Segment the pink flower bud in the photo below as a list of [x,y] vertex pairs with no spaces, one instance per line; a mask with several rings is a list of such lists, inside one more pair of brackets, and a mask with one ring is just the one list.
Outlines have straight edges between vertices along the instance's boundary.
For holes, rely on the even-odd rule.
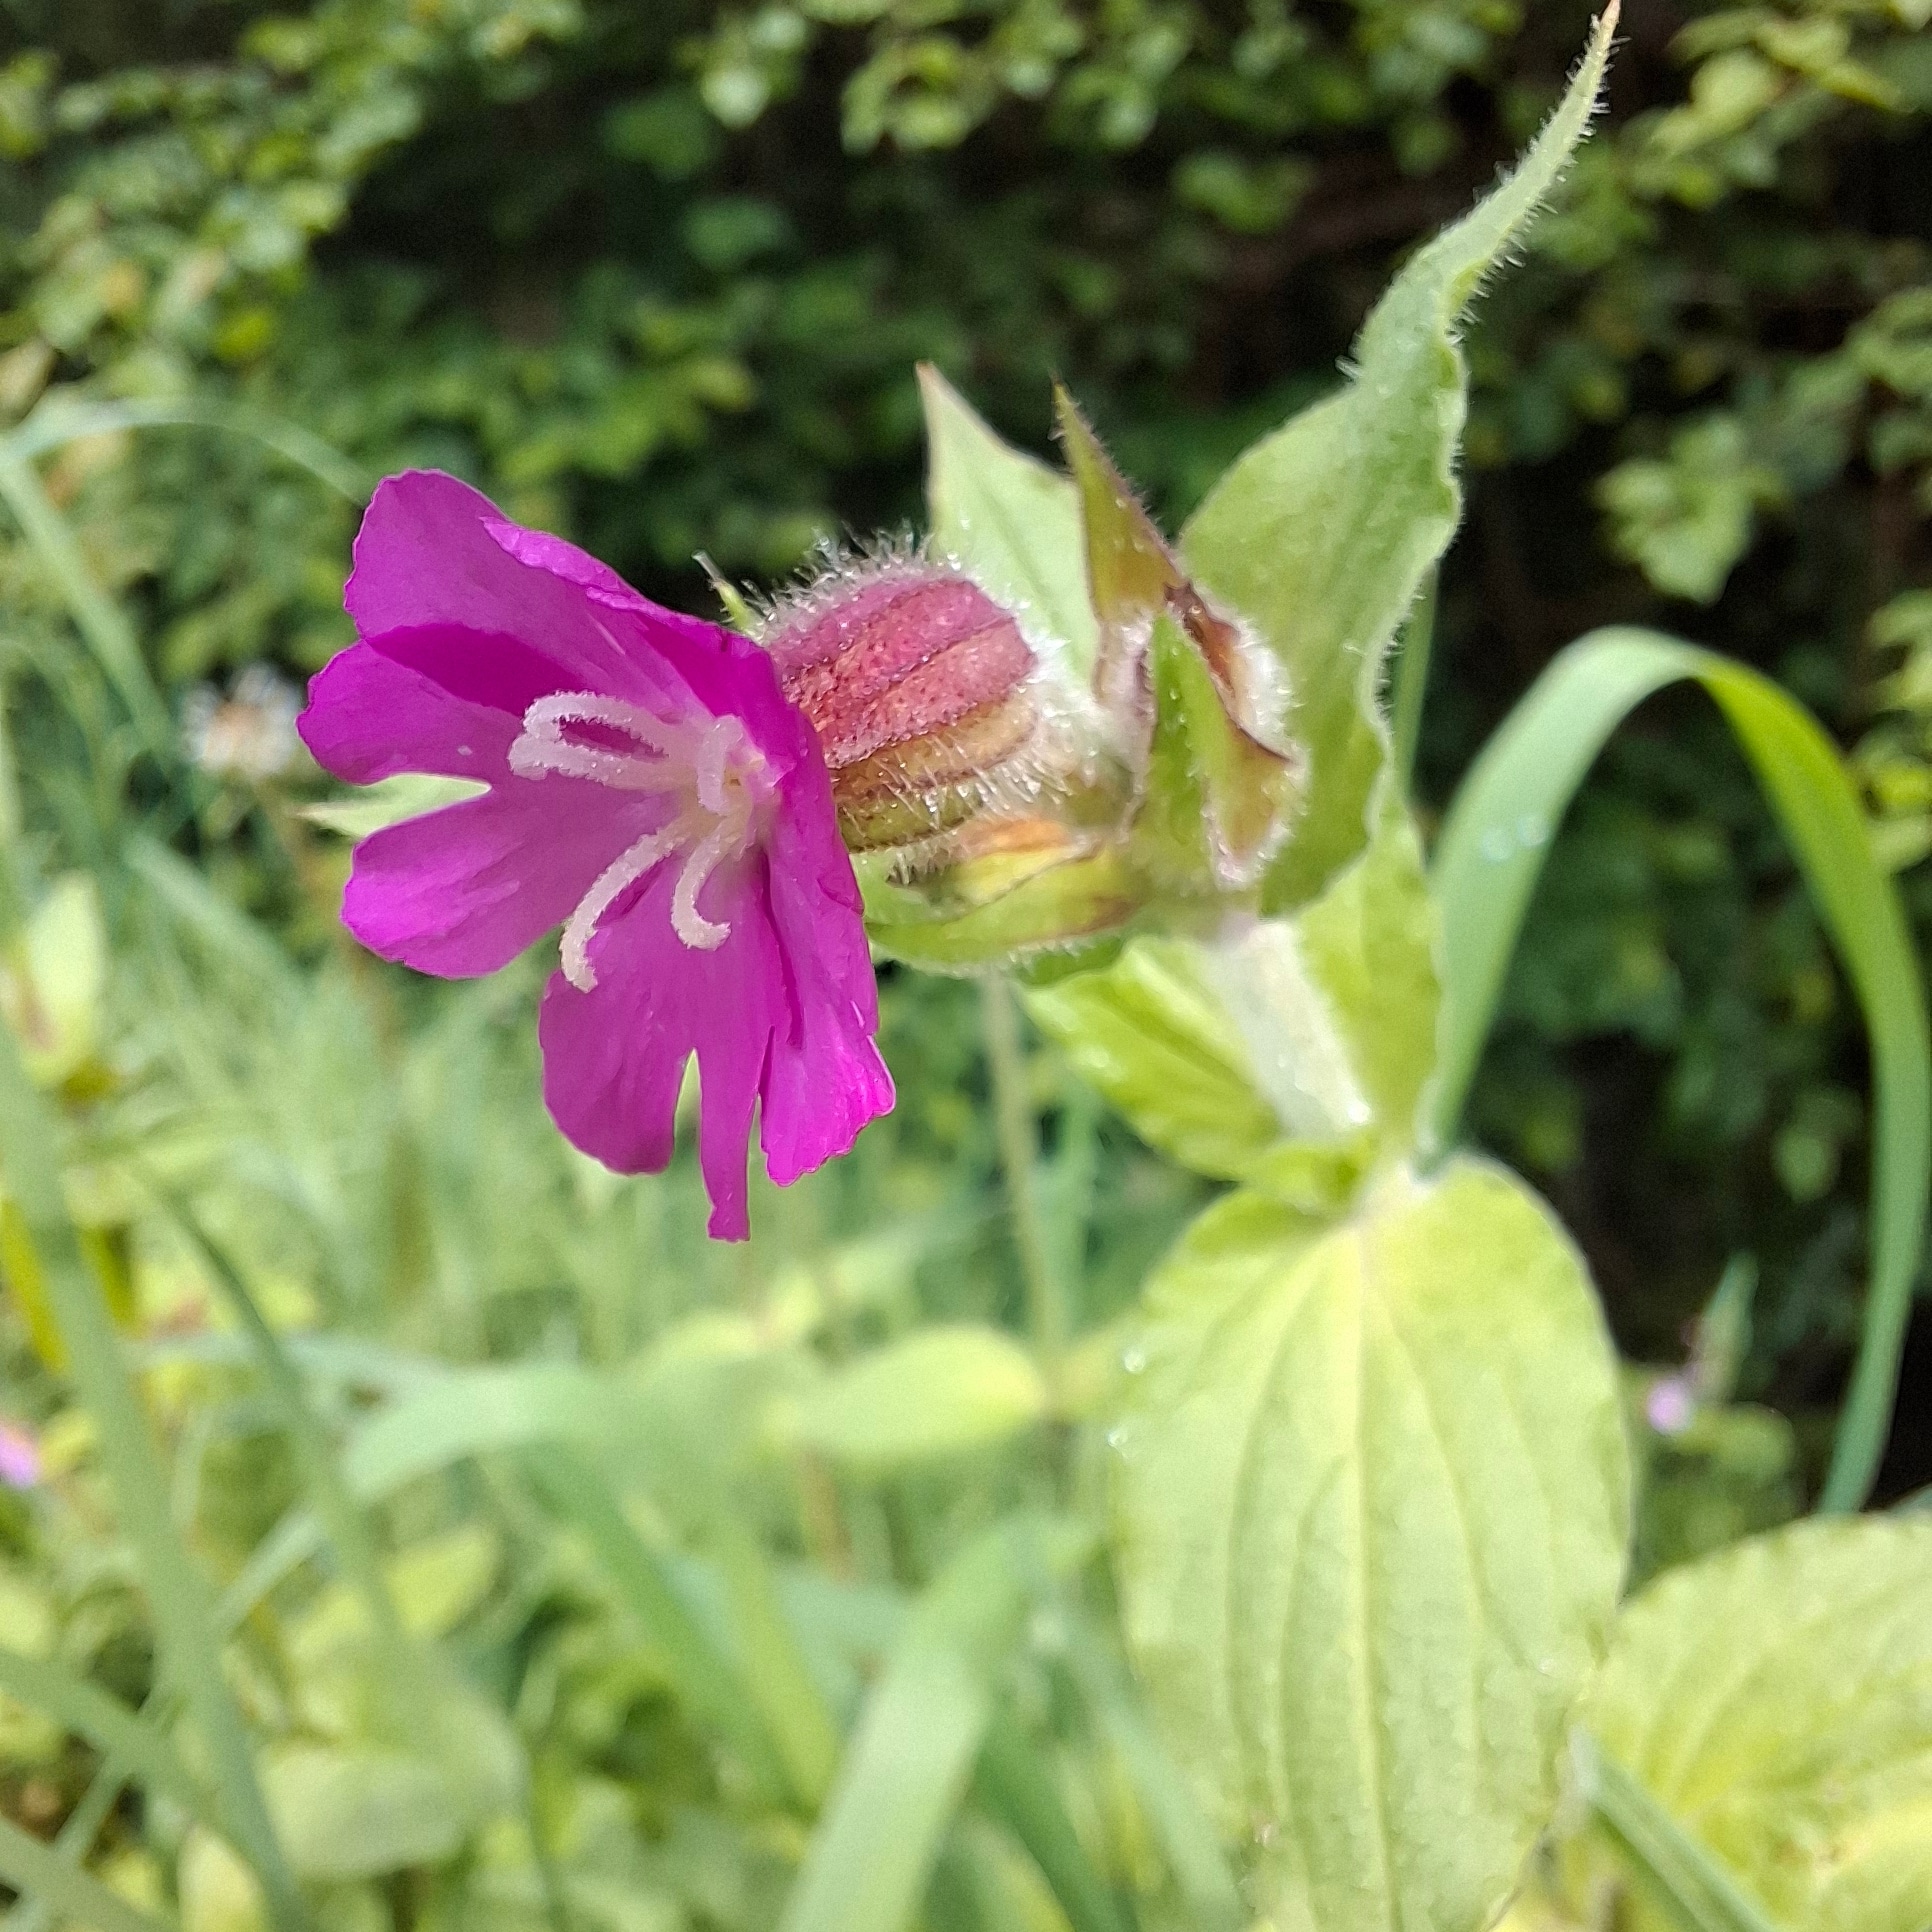
[[956,569],[908,559],[829,578],[776,614],[764,637],[786,696],[806,714],[819,734],[846,842],[860,848],[911,843],[959,824],[993,796],[999,776],[1024,752],[1034,736],[1035,711],[1029,684],[1036,660],[1014,617]]

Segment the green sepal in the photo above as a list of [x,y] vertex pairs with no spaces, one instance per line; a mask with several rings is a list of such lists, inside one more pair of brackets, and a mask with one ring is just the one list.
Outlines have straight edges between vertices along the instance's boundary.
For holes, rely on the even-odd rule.
[[1074,944],[1124,925],[1140,907],[1142,890],[1118,847],[1085,840],[1056,826],[1063,839],[1030,850],[991,853],[952,865],[926,883],[903,882],[889,862],[861,855],[854,863],[864,895],[868,936],[879,950],[908,964],[939,973],[968,974],[1001,967],[1032,952]]
[[1164,884],[1194,896],[1246,890],[1280,844],[1299,790],[1300,759],[1272,741],[1268,722],[1255,715],[1253,671],[1236,627],[1209,608],[1063,386],[1055,389],[1058,429],[1081,505],[1088,577],[1100,640],[1093,687],[1104,714],[1121,743],[1148,748],[1141,803],[1133,834],[1136,861]]

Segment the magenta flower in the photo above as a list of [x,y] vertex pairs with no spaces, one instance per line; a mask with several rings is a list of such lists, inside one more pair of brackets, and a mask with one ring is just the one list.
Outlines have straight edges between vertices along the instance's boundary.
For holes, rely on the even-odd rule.
[[342,916],[357,938],[380,955],[445,978],[491,973],[561,923],[561,965],[544,992],[539,1021],[548,1109],[571,1142],[619,1172],[659,1171],[670,1160],[682,1072],[695,1052],[701,1079],[700,1161],[713,1205],[710,1233],[735,1240],[748,1234],[746,1157],[755,1102],[769,1175],[783,1185],[848,1149],[863,1125],[892,1105],[893,1086],[875,1047],[876,993],[852,867],[838,836],[827,773],[815,735],[758,646],[712,624],[656,607],[575,546],[505,520],[485,497],[440,472],[409,472],[381,484],[362,523],[345,600],[360,638],[313,679],[300,734],[324,769],[355,784],[413,771],[483,781],[484,794],[378,832],[357,845]]

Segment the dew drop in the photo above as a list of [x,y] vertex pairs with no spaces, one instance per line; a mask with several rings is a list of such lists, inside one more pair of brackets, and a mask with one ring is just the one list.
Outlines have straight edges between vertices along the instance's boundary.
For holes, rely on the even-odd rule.
[[1149,1364],[1145,1350],[1139,1347],[1129,1347],[1122,1356],[1122,1367],[1128,1375],[1138,1375],[1144,1372]]
[[1507,828],[1493,826],[1483,834],[1479,847],[1481,855],[1485,861],[1499,864],[1507,860],[1515,849],[1515,843]]
[[1535,850],[1548,842],[1550,831],[1547,821],[1539,814],[1528,813],[1519,818],[1516,829],[1517,842],[1526,850]]

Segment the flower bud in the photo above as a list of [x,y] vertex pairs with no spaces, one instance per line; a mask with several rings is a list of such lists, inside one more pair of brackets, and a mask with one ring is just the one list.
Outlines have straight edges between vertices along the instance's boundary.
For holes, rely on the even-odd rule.
[[815,726],[828,764],[842,835],[854,850],[916,844],[957,826],[1000,794],[1002,779],[1016,774],[1035,735],[1037,716],[1031,683],[1036,661],[1015,617],[956,569],[908,558],[833,576],[776,612],[763,635],[786,695]]

